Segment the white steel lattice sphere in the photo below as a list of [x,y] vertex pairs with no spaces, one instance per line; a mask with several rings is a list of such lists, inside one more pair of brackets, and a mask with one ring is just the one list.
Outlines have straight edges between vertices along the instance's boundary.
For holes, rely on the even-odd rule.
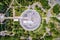
[[20,18],[21,17],[23,17],[19,20],[20,22],[20,24],[25,30],[32,31],[38,28],[41,23],[41,18],[39,14],[39,13],[34,10],[29,9],[25,11],[21,14]]

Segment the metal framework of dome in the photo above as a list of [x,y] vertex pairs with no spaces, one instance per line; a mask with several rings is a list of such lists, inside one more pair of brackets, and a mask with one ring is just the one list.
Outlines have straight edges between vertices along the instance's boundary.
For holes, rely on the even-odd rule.
[[23,17],[19,20],[20,22],[20,24],[25,30],[32,31],[38,28],[41,23],[41,17],[38,12],[35,11],[37,10],[33,10],[29,9],[25,11],[21,14],[20,18],[21,17]]

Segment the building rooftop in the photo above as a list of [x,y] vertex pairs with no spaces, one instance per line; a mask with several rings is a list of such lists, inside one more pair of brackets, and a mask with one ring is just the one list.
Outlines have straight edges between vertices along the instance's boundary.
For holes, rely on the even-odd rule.
[[59,5],[60,5],[60,0],[55,0]]
[[[20,19],[20,23],[21,25],[25,30],[32,31],[38,28],[41,22],[41,18],[39,14],[39,13],[34,10],[33,10],[27,9],[29,10],[24,11],[21,16],[22,17],[24,18]],[[27,19],[24,19],[25,18]]]
[[1,24],[4,20],[4,14],[0,13],[0,22]]

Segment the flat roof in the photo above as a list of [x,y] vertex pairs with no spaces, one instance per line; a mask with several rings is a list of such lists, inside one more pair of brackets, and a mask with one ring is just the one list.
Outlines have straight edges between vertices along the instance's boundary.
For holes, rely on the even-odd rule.
[[58,3],[60,6],[60,0],[55,0],[57,4]]
[[4,20],[4,14],[1,13],[0,16],[0,22],[3,22]]

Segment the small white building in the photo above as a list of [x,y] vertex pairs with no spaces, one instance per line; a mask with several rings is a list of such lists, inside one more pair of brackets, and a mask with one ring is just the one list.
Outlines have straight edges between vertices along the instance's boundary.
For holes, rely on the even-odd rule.
[[60,0],[55,0],[57,4],[59,4],[60,6]]
[[10,35],[6,33],[8,32],[7,31],[1,31],[0,34],[1,36]]
[[18,19],[14,19],[14,21],[18,21]]
[[59,4],[60,6],[60,0],[48,0],[48,2],[51,6],[57,4]]
[[4,20],[4,14],[0,13],[0,22],[1,24]]
[[48,0],[48,3],[51,5],[53,5],[57,2],[54,0]]

